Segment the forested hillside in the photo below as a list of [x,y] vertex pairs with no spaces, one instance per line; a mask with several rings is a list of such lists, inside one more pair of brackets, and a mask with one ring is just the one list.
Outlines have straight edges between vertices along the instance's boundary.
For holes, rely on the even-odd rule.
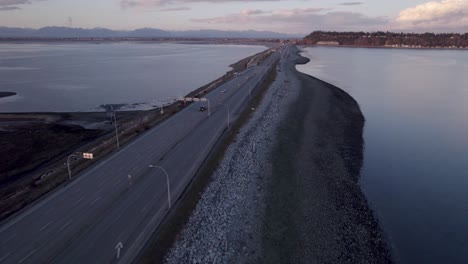
[[468,33],[463,34],[455,33],[444,33],[440,34],[430,33],[422,33],[424,34],[413,33],[374,32],[370,33],[364,32],[334,32],[316,31],[302,39],[302,44],[317,45],[315,44],[332,45],[361,46],[372,47],[402,47],[425,48],[468,48]]

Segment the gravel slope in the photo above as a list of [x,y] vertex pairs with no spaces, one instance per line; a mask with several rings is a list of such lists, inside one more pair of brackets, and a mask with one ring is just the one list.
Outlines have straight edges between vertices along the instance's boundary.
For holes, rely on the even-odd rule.
[[223,160],[213,176],[213,182],[208,186],[187,225],[166,258],[166,263],[388,263],[392,260],[382,238],[382,233],[370,210],[357,182],[362,163],[363,131],[364,119],[356,102],[342,90],[296,71],[294,66],[298,63],[307,63],[306,59],[292,53],[281,60],[277,79],[268,91],[253,117],[241,130],[236,140],[228,149]]

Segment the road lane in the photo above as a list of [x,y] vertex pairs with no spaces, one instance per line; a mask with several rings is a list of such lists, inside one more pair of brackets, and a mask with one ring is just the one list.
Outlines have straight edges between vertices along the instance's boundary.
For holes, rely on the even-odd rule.
[[[229,106],[233,120],[238,114],[240,107],[248,98],[249,89],[255,86],[268,66],[260,65],[252,68],[206,95],[213,107],[213,112],[211,117],[196,110],[201,103],[194,103],[155,128],[150,130],[109,157],[86,171],[69,185],[51,195],[38,204],[16,216],[0,228],[1,245],[0,256],[2,263],[37,263],[53,261],[57,263],[97,263],[108,262],[114,260],[115,246],[118,242],[124,242],[124,248],[121,253],[123,258],[130,247],[138,251],[138,244],[145,242],[140,239],[143,230],[152,229],[162,218],[167,207],[167,191],[165,175],[153,168],[148,168],[149,164],[162,165],[168,170],[173,184],[171,188],[174,201],[191,179],[227,125],[226,110],[218,106],[223,103]],[[268,58],[263,65],[270,65],[277,55]],[[132,185],[128,178],[128,174],[132,175]]]

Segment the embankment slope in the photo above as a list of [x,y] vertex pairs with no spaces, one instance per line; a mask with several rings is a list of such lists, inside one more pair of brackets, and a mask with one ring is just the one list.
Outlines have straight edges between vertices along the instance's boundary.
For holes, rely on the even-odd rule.
[[297,71],[294,66],[299,63],[307,63],[308,59],[299,56],[297,48],[291,47],[283,56],[278,66],[277,76],[249,121],[240,130],[234,141],[229,147],[212,176],[212,181],[204,191],[190,218],[165,257],[165,263],[383,263],[392,263],[391,256],[384,241],[382,232],[360,189],[358,181],[363,159],[363,128],[365,120],[356,101],[340,89]]
[[[298,79],[301,86],[299,95],[294,103],[290,105],[287,115],[278,126],[276,141],[271,153],[272,174],[268,184],[262,246],[262,262],[267,263],[391,263],[391,256],[383,239],[383,234],[367,203],[358,183],[359,176],[363,160],[363,129],[365,120],[356,101],[342,90],[332,85],[297,71],[293,62],[288,69],[291,78]],[[308,59],[300,57],[294,63],[306,63]]]

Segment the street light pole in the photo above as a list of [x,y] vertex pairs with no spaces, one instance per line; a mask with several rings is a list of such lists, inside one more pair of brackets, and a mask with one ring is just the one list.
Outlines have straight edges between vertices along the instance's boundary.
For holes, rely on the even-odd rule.
[[165,173],[167,182],[168,196],[168,201],[169,209],[171,209],[171,200],[170,189],[170,185],[169,176],[167,172],[163,167],[155,165],[149,165],[150,168],[157,168],[161,170]]
[[72,178],[71,177],[70,161],[71,156],[72,157],[76,157],[79,156],[77,155],[82,153],[80,153],[74,153],[70,155],[69,155],[67,159],[67,166],[69,178],[70,182]]
[[67,166],[69,178],[70,182],[72,180],[70,164],[70,158],[75,157],[80,157],[80,156],[84,158],[85,159],[92,159],[94,158],[92,153],[85,153],[77,152],[68,156],[67,161]]
[[116,113],[113,109],[113,106],[111,106],[112,113],[114,121],[114,125],[115,129],[116,139],[117,149],[121,149],[120,148],[118,133],[117,124],[116,117]]

